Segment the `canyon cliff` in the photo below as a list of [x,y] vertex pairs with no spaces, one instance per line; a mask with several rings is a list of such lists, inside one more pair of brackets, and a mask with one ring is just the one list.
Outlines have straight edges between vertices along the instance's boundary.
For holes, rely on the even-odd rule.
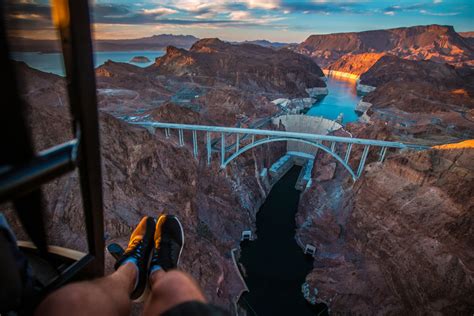
[[302,194],[297,221],[299,225],[298,237],[303,243],[313,243],[318,249],[313,270],[306,279],[319,301],[326,302],[331,310],[336,313],[377,314],[468,314],[473,312],[474,230],[473,212],[474,208],[474,149],[461,146],[450,149],[434,149],[426,151],[401,153],[390,156],[383,165],[376,162],[368,165],[362,178],[354,183],[345,175],[346,171],[338,167],[339,183],[332,181],[320,182]]

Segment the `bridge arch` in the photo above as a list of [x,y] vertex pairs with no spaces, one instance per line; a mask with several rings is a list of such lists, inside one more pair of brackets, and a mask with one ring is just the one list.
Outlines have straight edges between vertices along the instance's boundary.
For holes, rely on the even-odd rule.
[[225,168],[229,163],[240,155],[249,150],[256,147],[267,143],[283,141],[292,141],[305,143],[320,149],[329,154],[344,166],[351,175],[354,181],[358,178],[357,177],[352,169],[349,164],[344,161],[339,155],[334,152],[329,148],[319,143],[308,140],[296,138],[286,137],[272,137],[263,139],[254,142],[243,147],[237,151],[225,160],[221,166],[221,168]]

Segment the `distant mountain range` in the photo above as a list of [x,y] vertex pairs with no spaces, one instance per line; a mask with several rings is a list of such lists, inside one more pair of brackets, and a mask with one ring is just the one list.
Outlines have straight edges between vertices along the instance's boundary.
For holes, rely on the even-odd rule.
[[460,32],[459,34],[463,37],[464,37],[467,42],[472,46],[470,47],[474,47],[474,31],[469,31],[471,32]]
[[[94,41],[95,51],[122,51],[165,50],[167,46],[173,46],[179,48],[189,49],[199,38],[189,35],[183,35],[161,34],[143,38],[131,39],[109,40],[98,40]],[[10,40],[12,51],[39,52],[47,53],[60,51],[60,43],[56,40],[36,40],[27,38],[13,37]],[[232,42],[234,44],[253,44],[265,47],[276,48],[284,47],[290,45],[287,43],[275,42],[271,42],[267,40],[252,40],[254,41]]]
[[295,43],[291,43],[275,42],[271,42],[267,40],[252,40],[252,41],[232,42],[230,43],[235,44],[253,44],[265,47],[274,48],[279,48],[286,47],[290,45],[296,45]]
[[470,31],[468,32],[459,32],[460,35],[466,38],[473,38],[474,36],[474,31]]
[[[161,34],[143,38],[133,39],[111,40],[98,40],[94,41],[94,47],[96,51],[124,51],[143,50],[164,50],[168,46],[172,46],[180,48],[188,49],[199,39],[191,35],[181,35]],[[10,38],[11,51],[35,51],[47,53],[48,52],[56,52],[60,50],[60,43],[56,40],[37,40],[17,37],[15,38]]]

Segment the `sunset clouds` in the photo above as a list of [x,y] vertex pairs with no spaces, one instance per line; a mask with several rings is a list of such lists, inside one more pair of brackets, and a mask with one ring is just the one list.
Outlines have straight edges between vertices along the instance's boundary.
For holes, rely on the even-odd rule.
[[[337,1],[315,0],[215,0],[211,1],[199,0],[144,0],[140,1],[124,0],[95,0],[91,6],[96,38],[142,37],[160,33],[191,34],[200,37],[219,37],[230,40],[259,39],[263,38],[280,41],[295,42],[303,40],[308,34],[351,31],[424,24],[451,24],[459,31],[474,30],[474,9],[471,0],[427,0],[418,2],[408,1],[375,1],[355,0]],[[49,2],[45,0],[13,1],[7,6],[10,29],[10,34],[17,36],[36,37],[54,37],[55,34],[51,24]]]

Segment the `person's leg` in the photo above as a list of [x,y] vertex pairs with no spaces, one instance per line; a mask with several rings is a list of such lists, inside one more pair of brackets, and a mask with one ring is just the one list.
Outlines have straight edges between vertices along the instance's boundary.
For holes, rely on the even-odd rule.
[[163,270],[159,270],[152,273],[149,278],[151,289],[151,291],[145,303],[143,315],[148,316],[155,316],[160,315],[164,312],[182,303],[193,301],[206,302],[205,298],[199,287],[191,276],[177,270],[173,270],[166,272]]
[[148,277],[148,263],[150,258],[151,252],[154,248],[154,240],[155,222],[153,218],[144,216],[131,235],[128,246],[121,258],[116,262],[115,267],[116,271],[110,275],[96,280],[84,282],[73,283],[58,290],[49,295],[40,305],[37,309],[36,315],[125,315],[129,314],[131,306],[131,299],[139,299],[144,296]]
[[91,281],[80,282],[70,284],[50,294],[40,305],[36,310],[35,315],[66,315],[70,316],[79,315],[127,315],[130,313],[131,305],[130,295],[136,283],[137,273],[137,267],[130,262],[123,265],[116,271],[108,276]]

